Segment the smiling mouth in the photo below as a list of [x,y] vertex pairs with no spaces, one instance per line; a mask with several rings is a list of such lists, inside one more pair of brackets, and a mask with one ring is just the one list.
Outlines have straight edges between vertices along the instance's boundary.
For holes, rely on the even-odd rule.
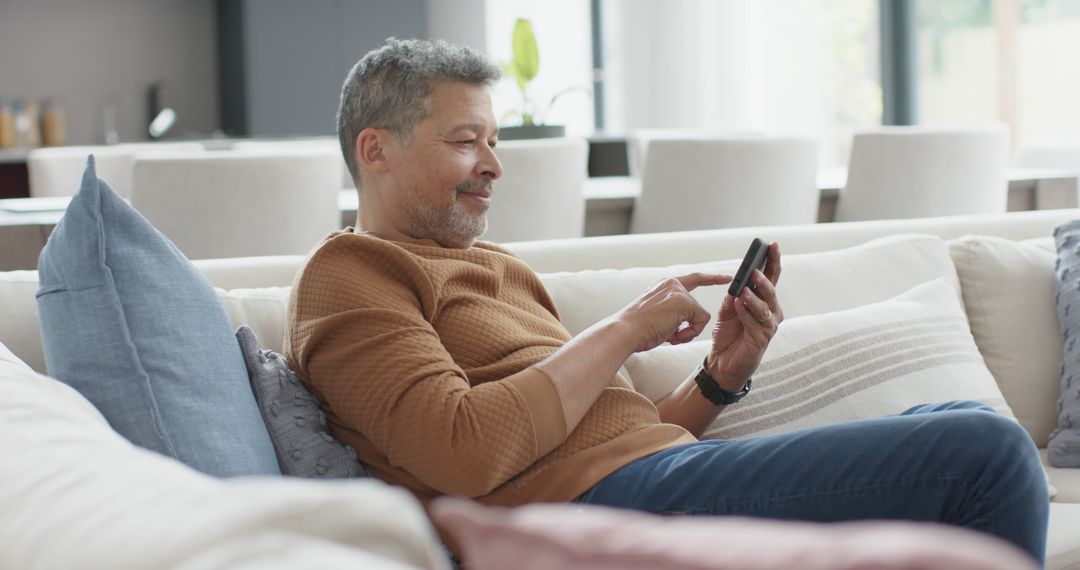
[[458,197],[465,198],[478,203],[484,206],[489,206],[491,202],[492,191],[490,182],[484,181],[473,181],[460,184],[454,189]]
[[473,192],[458,192],[459,196],[479,203],[486,206],[489,206],[491,202],[491,196],[493,194],[489,191],[477,191]]

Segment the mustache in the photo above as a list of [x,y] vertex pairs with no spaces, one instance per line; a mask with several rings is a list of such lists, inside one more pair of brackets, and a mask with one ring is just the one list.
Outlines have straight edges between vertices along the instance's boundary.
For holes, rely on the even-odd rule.
[[460,183],[454,187],[455,194],[462,193],[466,193],[480,191],[491,191],[493,187],[492,181],[487,179],[481,179],[479,180],[475,180],[465,181]]

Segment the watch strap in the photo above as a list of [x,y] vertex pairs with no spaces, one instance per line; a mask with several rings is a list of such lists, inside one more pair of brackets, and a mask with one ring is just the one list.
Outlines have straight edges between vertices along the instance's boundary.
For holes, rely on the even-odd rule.
[[751,388],[752,382],[752,378],[748,380],[742,389],[736,392],[728,391],[722,388],[716,380],[709,374],[707,366],[707,355],[695,376],[695,380],[703,396],[715,405],[730,405],[736,403],[748,394]]

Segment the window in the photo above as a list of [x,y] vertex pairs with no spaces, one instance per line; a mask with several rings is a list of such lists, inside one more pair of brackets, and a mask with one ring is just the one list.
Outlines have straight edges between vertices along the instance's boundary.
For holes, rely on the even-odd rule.
[[1070,61],[1069,54],[1080,51],[1080,0],[921,0],[918,5],[919,66],[918,75],[918,122],[922,124],[1001,122],[1009,124],[1015,145],[1034,138],[1080,136],[1080,108],[1075,102],[1080,99],[1080,68]]
[[1028,0],[1020,3],[1020,14],[1016,40],[1015,73],[1015,91],[1016,95],[1015,122],[1016,140],[1040,138],[1080,136],[1080,70],[1071,54],[1080,53],[1080,0]]
[[918,47],[917,70],[918,101],[917,122],[921,124],[957,124],[994,122],[999,115],[998,66],[998,44],[993,22],[992,0],[921,0],[918,5],[918,20],[917,43]]
[[878,0],[764,0],[744,1],[694,0],[605,0],[602,4],[604,45],[605,123],[612,132],[626,132],[638,129],[692,129],[728,133],[757,133],[813,136],[820,141],[819,157],[823,166],[846,164],[852,130],[880,124],[882,111],[878,48]]
[[[532,23],[540,58],[539,74],[528,86],[529,97],[536,103],[537,119],[546,123],[566,125],[568,134],[587,135],[592,133],[594,123],[591,93],[593,78],[590,6],[585,0],[546,0],[542,2],[519,0],[486,1],[485,7],[486,51],[497,64],[504,65],[512,60],[512,37],[515,23],[518,18],[528,18]],[[495,114],[501,125],[520,124],[512,118],[515,110],[520,108],[522,97],[517,85],[508,75],[493,89],[492,100]],[[554,105],[550,104],[551,98],[562,91]]]

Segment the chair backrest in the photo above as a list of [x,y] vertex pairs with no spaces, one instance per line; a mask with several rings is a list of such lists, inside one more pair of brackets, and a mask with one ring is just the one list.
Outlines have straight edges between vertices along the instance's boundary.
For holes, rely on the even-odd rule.
[[201,155],[154,153],[139,154],[135,156],[132,205],[192,259],[272,255],[305,254],[329,232],[341,226],[338,199],[340,191],[340,173],[336,168],[339,153],[321,149],[294,149],[287,151],[209,151]]
[[336,152],[340,158],[341,188],[354,188],[355,184],[341,153],[339,139],[335,137],[322,136],[324,137],[314,137],[268,140],[239,140],[232,143],[231,148],[235,150],[287,150],[293,148],[301,148],[330,149]]
[[501,141],[495,149],[504,169],[502,177],[495,181],[492,203],[487,215],[488,231],[481,239],[498,242],[523,241],[542,239],[582,237],[583,233],[585,208],[584,187],[587,174],[588,143],[582,138],[562,137],[562,138]]
[[632,177],[641,179],[649,144],[652,140],[719,139],[739,139],[760,138],[765,136],[764,132],[751,130],[721,131],[690,128],[638,128],[632,130],[626,138],[626,143],[628,174]]
[[846,185],[838,200],[835,221],[844,221],[928,217],[968,214],[1000,213],[1006,211],[1007,191],[1008,129],[1001,124],[959,129],[939,129],[919,127],[890,127],[854,134]]
[[28,155],[27,164],[31,197],[72,196],[79,187],[88,154],[94,154],[98,175],[109,183],[110,187],[123,198],[130,198],[132,186],[132,168],[135,153],[150,150],[176,152],[202,152],[203,146],[197,142],[147,142],[114,145],[49,147],[31,150]]
[[711,138],[698,137],[685,139],[657,139],[650,141],[643,168],[640,195],[635,205],[631,223],[631,233],[642,233],[769,225],[805,224],[816,222],[819,197],[816,183],[817,145],[814,139],[795,137]]
[[1067,139],[1051,139],[1026,141],[1020,145],[1013,159],[1013,166],[1026,168],[1057,169],[1080,171],[1080,138],[1071,138]]

